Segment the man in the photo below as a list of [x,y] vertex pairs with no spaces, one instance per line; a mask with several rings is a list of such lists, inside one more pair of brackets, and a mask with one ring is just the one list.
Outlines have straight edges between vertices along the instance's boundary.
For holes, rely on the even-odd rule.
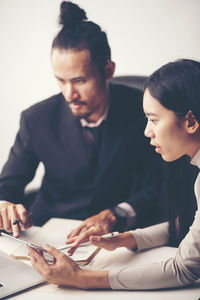
[[[145,226],[153,222],[153,216],[159,196],[160,176],[158,158],[149,145],[143,134],[145,123],[142,108],[142,93],[124,86],[110,85],[109,81],[113,76],[115,65],[111,60],[110,48],[105,34],[97,24],[88,21],[84,11],[73,3],[64,1],[61,5],[61,12],[60,21],[62,28],[53,41],[51,60],[54,73],[60,87],[61,93],[39,103],[22,112],[20,128],[8,160],[3,169],[0,178],[0,199],[2,200],[0,208],[0,228],[11,232],[18,237],[21,229],[25,230],[31,226],[31,219],[27,214],[24,198],[24,188],[33,178],[39,162],[44,162],[45,172],[41,187],[31,205],[32,218],[34,225],[41,225],[52,217],[72,218],[86,220],[68,236],[70,242],[76,240],[77,244],[86,239],[92,234],[104,234],[115,228],[121,230],[126,227],[133,226]],[[22,221],[16,223],[17,218]]]

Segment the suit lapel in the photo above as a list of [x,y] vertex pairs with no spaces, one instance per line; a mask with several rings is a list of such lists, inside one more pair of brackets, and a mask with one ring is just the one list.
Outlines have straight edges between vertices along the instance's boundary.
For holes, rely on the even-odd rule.
[[126,121],[124,122],[120,112],[122,108],[121,107],[120,103],[118,103],[117,99],[113,99],[111,98],[109,111],[108,116],[102,137],[101,147],[100,148],[99,161],[96,179],[96,182],[104,174],[114,158],[122,142],[124,134]]

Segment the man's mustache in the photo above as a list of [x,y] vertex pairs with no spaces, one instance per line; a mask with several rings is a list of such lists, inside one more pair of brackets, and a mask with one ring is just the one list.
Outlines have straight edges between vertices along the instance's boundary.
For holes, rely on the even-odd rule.
[[75,99],[72,100],[67,103],[72,104],[84,105],[88,105],[87,104],[86,102]]

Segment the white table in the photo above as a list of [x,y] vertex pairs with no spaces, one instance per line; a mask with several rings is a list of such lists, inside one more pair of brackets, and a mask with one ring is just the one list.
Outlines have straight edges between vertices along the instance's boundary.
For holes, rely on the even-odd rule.
[[[44,283],[39,286],[32,288],[8,299],[13,300],[45,300],[59,300],[63,299],[78,300],[86,299],[90,300],[100,300],[104,299],[123,300],[188,300],[198,300],[200,296],[200,283],[195,283],[194,286],[178,289],[165,290],[149,291],[128,291],[86,290],[88,291],[70,288],[59,287],[48,283]],[[9,254],[11,254],[16,247],[18,243],[15,241],[2,236],[0,238],[0,250],[1,250]],[[114,257],[113,253],[101,250],[94,260],[91,264],[91,268],[92,267],[99,264],[100,260],[105,266],[107,262]],[[151,255],[156,257],[160,256],[160,260],[165,257],[167,251],[173,253],[175,249],[171,248],[171,249],[163,247],[159,249],[154,249]],[[119,248],[117,254],[117,255],[124,251],[124,255],[131,257],[132,253],[123,248]],[[26,232],[26,235],[31,237],[38,229],[37,227],[33,227]],[[143,258],[137,254],[138,258],[138,263]],[[141,254],[146,256],[147,254]]]

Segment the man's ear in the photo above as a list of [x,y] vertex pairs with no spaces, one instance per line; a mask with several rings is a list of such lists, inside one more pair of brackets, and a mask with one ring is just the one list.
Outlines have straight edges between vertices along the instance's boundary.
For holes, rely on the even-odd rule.
[[193,134],[197,132],[197,131],[200,127],[200,126],[194,115],[191,110],[189,111],[188,112],[185,117],[186,119],[186,129],[189,134]]
[[110,61],[106,64],[105,69],[105,78],[108,80],[112,78],[115,70],[115,63],[112,61]]

